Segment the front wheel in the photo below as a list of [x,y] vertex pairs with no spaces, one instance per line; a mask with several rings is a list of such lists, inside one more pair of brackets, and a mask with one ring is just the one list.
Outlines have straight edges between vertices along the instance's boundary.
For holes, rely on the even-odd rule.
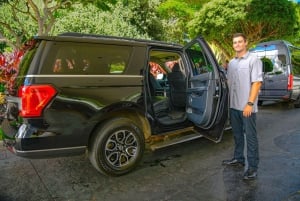
[[89,158],[93,166],[100,172],[106,175],[114,176],[118,176],[123,175],[133,170],[137,166],[141,159],[144,152],[145,146],[144,137],[140,129],[135,122],[129,119],[125,118],[117,118],[106,122],[97,128],[92,139],[91,140],[89,148]]

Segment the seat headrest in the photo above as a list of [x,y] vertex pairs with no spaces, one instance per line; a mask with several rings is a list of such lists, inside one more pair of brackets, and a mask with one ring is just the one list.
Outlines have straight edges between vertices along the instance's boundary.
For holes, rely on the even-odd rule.
[[181,72],[180,67],[178,63],[175,63],[172,69],[172,72]]

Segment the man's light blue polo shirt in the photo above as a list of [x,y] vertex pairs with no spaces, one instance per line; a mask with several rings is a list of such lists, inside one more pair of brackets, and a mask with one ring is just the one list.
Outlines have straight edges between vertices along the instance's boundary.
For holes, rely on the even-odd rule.
[[[241,58],[233,58],[229,63],[227,73],[228,83],[229,87],[230,101],[230,108],[242,111],[246,105],[249,100],[251,85],[254,82],[259,82],[263,81],[262,63],[260,59],[256,56],[248,52]],[[253,112],[258,112],[257,102],[256,98],[253,108]]]

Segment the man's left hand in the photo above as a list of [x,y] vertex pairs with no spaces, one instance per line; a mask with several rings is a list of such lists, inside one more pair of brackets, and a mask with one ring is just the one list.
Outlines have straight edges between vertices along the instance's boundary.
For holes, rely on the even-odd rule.
[[247,104],[244,108],[243,112],[243,116],[246,117],[250,117],[252,113],[252,108],[253,110],[252,106],[248,105]]

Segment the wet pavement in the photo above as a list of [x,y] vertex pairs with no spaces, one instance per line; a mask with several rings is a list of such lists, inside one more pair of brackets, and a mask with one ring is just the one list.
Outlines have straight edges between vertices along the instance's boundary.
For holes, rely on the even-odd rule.
[[223,142],[216,144],[204,138],[156,151],[146,153],[141,164],[131,173],[121,177],[107,177],[100,174],[94,169],[85,155],[52,159],[39,159],[31,160],[17,157],[8,152],[0,142],[0,201],[125,201],[129,200],[146,201],[250,201],[300,201],[300,109],[296,109],[283,107],[279,104],[261,106],[258,116],[257,123],[259,135],[260,161],[257,180],[247,182],[242,179],[244,168],[221,166],[221,160],[232,158],[233,146],[233,140],[231,131],[225,132]]

